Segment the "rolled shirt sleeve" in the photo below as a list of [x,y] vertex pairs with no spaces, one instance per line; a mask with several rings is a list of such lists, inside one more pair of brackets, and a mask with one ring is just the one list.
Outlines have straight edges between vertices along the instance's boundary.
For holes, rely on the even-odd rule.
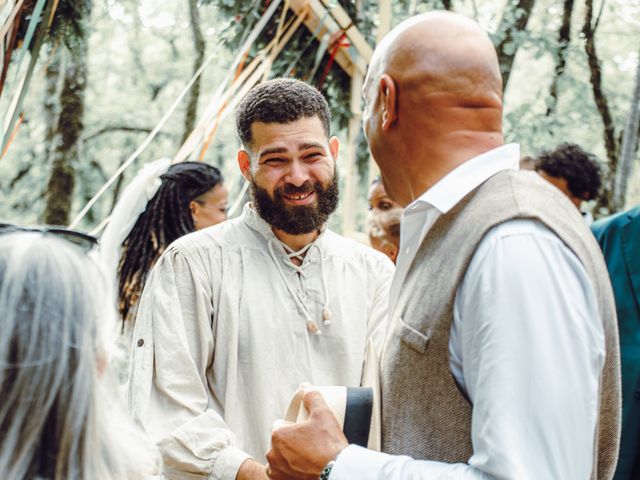
[[189,256],[174,244],[161,257],[147,281],[141,301],[133,337],[129,386],[129,403],[133,413],[162,451],[166,478],[210,478],[224,480],[234,480],[241,464],[251,456],[235,447],[235,437],[223,419],[221,406],[209,392],[206,373],[213,360],[215,345],[212,325],[215,320],[212,297],[212,281],[197,263],[189,260]]

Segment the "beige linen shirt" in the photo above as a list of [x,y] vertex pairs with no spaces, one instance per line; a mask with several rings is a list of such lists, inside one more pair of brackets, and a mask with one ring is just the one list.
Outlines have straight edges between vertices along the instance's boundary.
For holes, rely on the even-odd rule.
[[[326,229],[308,250],[301,267],[295,267],[269,227],[248,204],[239,218],[183,237],[170,246],[154,268],[143,292],[133,337],[129,383],[129,404],[134,414],[161,449],[167,478],[208,478],[233,480],[241,463],[250,456],[262,462],[269,445],[272,423],[282,416],[294,391],[303,380],[318,385],[360,385],[365,347],[369,337],[383,334],[387,313],[388,294],[394,268],[386,256]],[[306,318],[311,318],[322,330],[322,335],[314,335],[307,329]],[[331,325],[323,325],[322,317],[324,306],[331,311]]]

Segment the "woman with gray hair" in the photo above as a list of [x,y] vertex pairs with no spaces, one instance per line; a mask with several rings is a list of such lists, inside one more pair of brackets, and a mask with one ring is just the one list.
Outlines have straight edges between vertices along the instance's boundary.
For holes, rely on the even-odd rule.
[[115,387],[106,368],[109,348],[106,334],[113,330],[113,298],[108,295],[111,284],[89,254],[96,240],[81,233],[55,228],[30,229],[0,224],[0,378],[0,470],[2,477],[13,480],[32,479],[60,480],[73,479],[119,480],[150,478],[158,468],[158,456],[141,432],[118,406]]

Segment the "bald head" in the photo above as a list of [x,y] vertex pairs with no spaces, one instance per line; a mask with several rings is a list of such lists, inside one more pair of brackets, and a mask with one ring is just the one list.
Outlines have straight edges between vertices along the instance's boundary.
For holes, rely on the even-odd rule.
[[416,16],[401,23],[388,34],[377,47],[372,58],[363,90],[366,106],[364,115],[365,129],[373,155],[380,166],[385,185],[392,198],[402,204],[407,204],[461,163],[502,144],[502,83],[497,54],[489,36],[472,20],[456,13],[435,11]]
[[401,23],[386,36],[375,50],[369,69],[366,86],[374,85],[385,72],[401,86],[421,89],[425,93],[447,93],[463,96],[478,94],[493,96],[493,101],[500,101],[502,94],[502,81],[496,51],[487,34],[472,20],[462,15],[446,11],[436,11],[419,15],[408,19]]

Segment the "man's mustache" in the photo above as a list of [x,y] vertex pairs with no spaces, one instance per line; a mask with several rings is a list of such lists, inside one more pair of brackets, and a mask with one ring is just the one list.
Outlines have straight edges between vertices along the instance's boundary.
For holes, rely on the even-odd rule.
[[306,181],[300,186],[296,186],[289,183],[285,183],[283,187],[279,189],[281,194],[288,195],[306,194],[313,191],[314,187],[310,181]]

